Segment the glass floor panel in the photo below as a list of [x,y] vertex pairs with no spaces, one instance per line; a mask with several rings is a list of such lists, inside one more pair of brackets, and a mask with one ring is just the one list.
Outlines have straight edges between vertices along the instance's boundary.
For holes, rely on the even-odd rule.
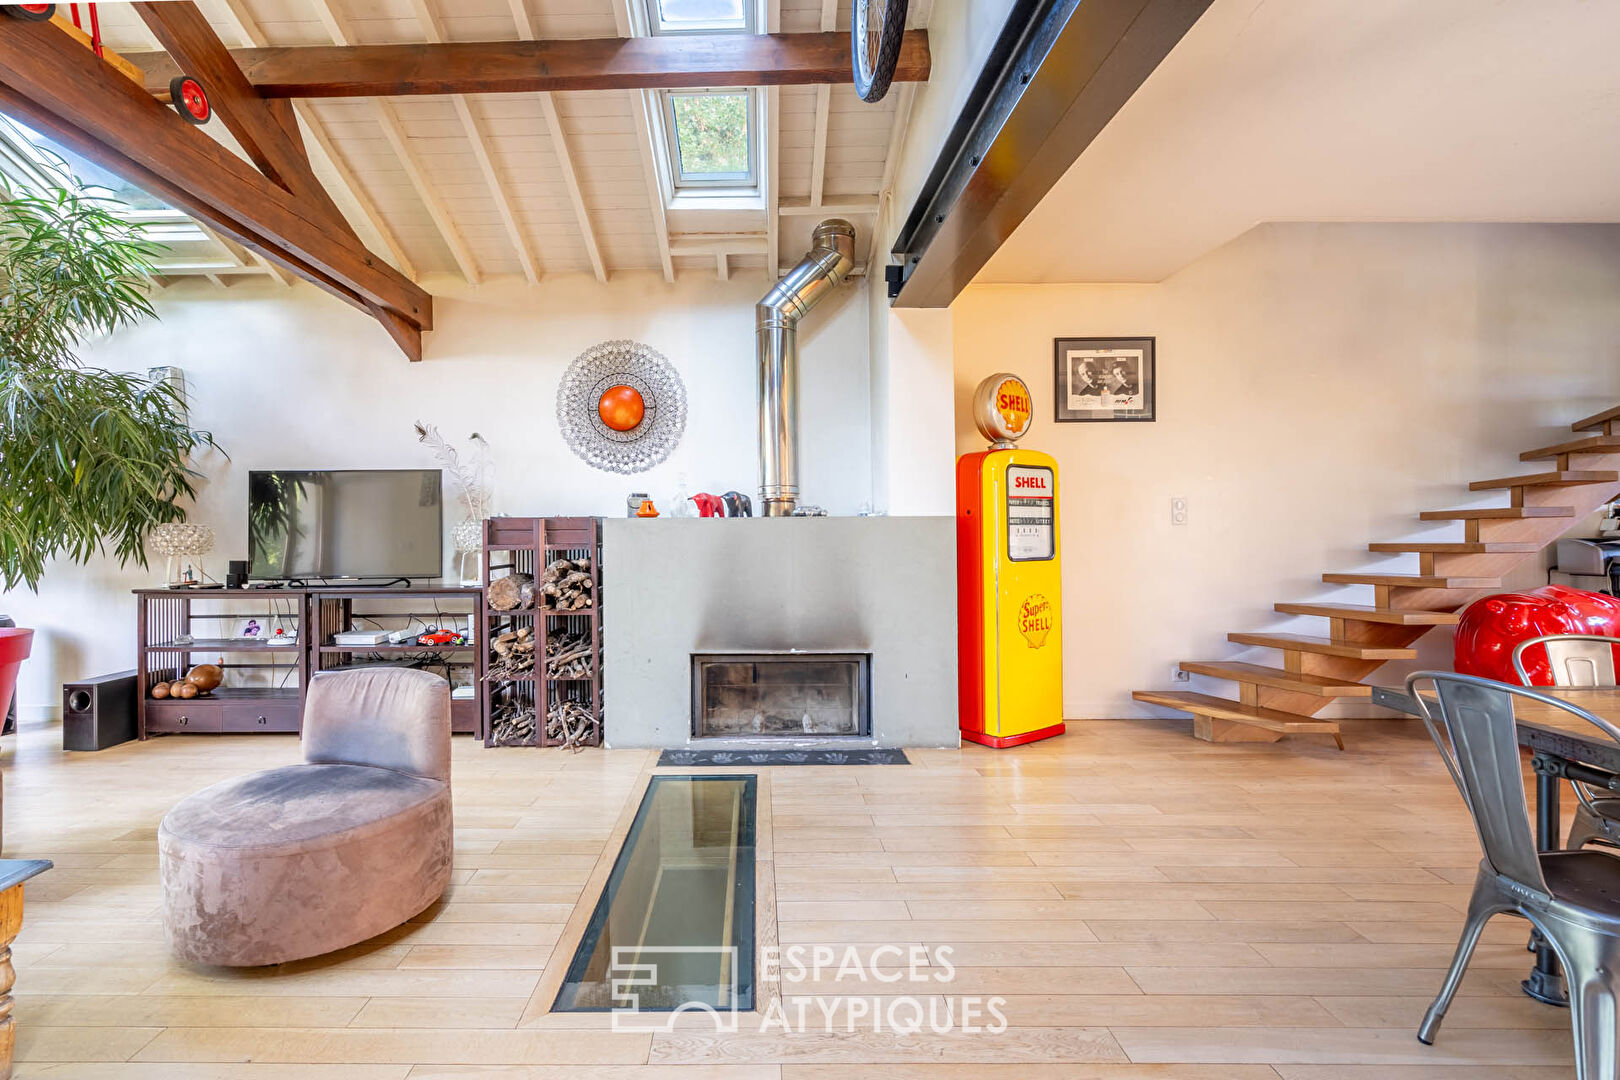
[[693,1004],[744,1012],[753,1008],[756,778],[752,775],[660,776],[652,778],[556,1000],[553,1011],[601,1011],[634,1006],[641,1011],[671,1011]]

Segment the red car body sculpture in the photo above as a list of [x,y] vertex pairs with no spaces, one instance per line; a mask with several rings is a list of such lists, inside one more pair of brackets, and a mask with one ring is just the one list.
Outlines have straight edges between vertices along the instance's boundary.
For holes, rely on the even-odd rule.
[[[1455,637],[1454,670],[1513,684],[1520,683],[1511,660],[1514,647],[1525,639],[1558,634],[1588,634],[1620,638],[1620,598],[1556,584],[1524,592],[1491,595],[1472,604],[1462,615]],[[1545,686],[1555,683],[1543,647],[1528,649],[1522,657],[1530,685]]]

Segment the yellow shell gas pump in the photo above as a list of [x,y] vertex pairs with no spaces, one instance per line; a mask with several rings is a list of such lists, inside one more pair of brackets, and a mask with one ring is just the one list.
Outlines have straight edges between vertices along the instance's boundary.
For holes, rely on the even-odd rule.
[[983,380],[973,395],[973,412],[978,429],[991,443],[990,449],[962,455],[957,462],[957,501],[960,723],[962,738],[998,749],[1063,734],[1061,616],[1057,463],[1050,455],[1015,446],[1033,424],[1032,397],[1024,381],[1004,372]]

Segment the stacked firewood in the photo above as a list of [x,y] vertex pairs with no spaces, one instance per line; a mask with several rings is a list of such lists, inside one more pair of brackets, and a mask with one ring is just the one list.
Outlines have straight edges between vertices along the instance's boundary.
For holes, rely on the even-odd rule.
[[536,644],[533,626],[526,626],[499,634],[490,645],[497,660],[489,669],[486,675],[487,682],[528,677],[532,675],[534,670]]
[[536,714],[532,704],[517,702],[502,702],[493,708],[491,718],[493,743],[498,746],[533,745],[535,741],[536,725]]
[[588,703],[573,701],[558,701],[553,703],[547,713],[546,728],[546,740],[553,745],[577,751],[600,742],[600,723]]
[[557,559],[546,566],[538,582],[538,592],[544,599],[540,603],[545,610],[563,612],[586,609],[592,606],[592,582],[589,556],[576,559]]
[[535,588],[533,575],[521,572],[514,572],[492,580],[487,587],[486,596],[489,607],[497,611],[525,610],[534,606]]
[[576,633],[548,635],[545,662],[546,676],[551,679],[580,679],[589,678],[593,675],[592,662],[593,646],[591,631],[587,629]]

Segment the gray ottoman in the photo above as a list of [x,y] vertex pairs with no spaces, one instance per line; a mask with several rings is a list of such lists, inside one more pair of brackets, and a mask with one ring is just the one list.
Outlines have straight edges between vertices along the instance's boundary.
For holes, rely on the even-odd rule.
[[269,965],[318,955],[364,941],[404,922],[433,904],[450,882],[453,834],[449,773],[450,711],[448,683],[429,672],[391,668],[315,675],[307,694],[303,728],[305,763],[227,780],[188,797],[165,815],[158,834],[166,934],[172,949],[181,958],[201,964],[232,966]]

